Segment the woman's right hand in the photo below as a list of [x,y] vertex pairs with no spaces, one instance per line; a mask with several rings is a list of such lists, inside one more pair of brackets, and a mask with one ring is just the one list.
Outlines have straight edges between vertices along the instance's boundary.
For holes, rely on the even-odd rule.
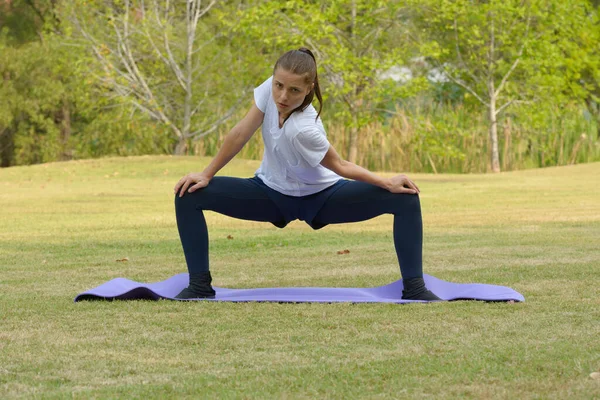
[[186,191],[190,193],[194,192],[195,190],[203,188],[207,186],[212,178],[203,173],[189,173],[179,180],[174,189],[174,193],[177,194],[179,191],[179,197],[182,197]]

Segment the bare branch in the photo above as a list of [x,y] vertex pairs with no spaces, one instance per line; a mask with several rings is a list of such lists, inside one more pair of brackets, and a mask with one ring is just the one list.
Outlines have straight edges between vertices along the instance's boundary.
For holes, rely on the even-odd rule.
[[[113,63],[103,56],[100,50],[96,40],[90,35],[80,26],[79,22],[75,17],[74,21],[79,28],[81,33],[87,40],[91,42],[92,46],[92,50],[97,58],[102,64],[105,68],[105,70],[115,71],[119,76],[125,80],[130,83],[132,92],[136,86],[136,82],[130,75],[125,73],[118,68]],[[116,84],[116,81],[114,79],[104,78],[99,79],[106,81],[111,84]]]
[[502,111],[515,102],[515,100],[511,100],[507,102],[495,111],[494,116],[498,116]]
[[[166,30],[163,29],[164,39],[166,43],[165,47],[168,55],[168,58],[164,56],[162,52],[158,48],[153,39],[152,36],[146,27],[144,30],[144,34],[149,41],[151,45],[160,59],[172,70],[177,80],[181,87],[185,90],[185,84],[183,80],[183,75],[179,66],[175,61],[170,51],[168,44],[168,40]],[[158,11],[156,8],[155,12],[156,18],[160,25],[160,18],[158,18]]]
[[195,68],[194,68],[192,72],[197,75],[202,75],[207,69],[211,67],[212,61],[216,59],[226,51],[226,49],[220,49],[214,56],[209,59],[205,59],[204,62],[204,66],[199,65]]
[[495,115],[496,116],[498,115],[508,107],[512,104],[526,104],[530,103],[530,101],[514,100],[514,99],[509,101],[496,110]]
[[500,84],[497,89],[494,93],[494,96],[497,97],[503,88],[512,72],[514,71],[520,61],[522,55],[526,44],[526,39],[528,31],[529,31],[530,17],[528,17],[526,28],[526,34],[516,59],[507,73],[503,78]]
[[196,106],[194,110],[191,113],[191,117],[193,117],[204,103],[205,101],[209,96],[208,84],[207,82],[206,89],[204,95],[204,96]]
[[[139,24],[133,18],[131,6],[135,3],[130,0],[125,0],[120,6],[114,21],[110,21],[111,40],[115,43],[106,44],[99,42],[90,34],[84,30],[74,14],[73,18],[82,35],[91,45],[91,50],[107,73],[96,78],[111,89],[111,96],[127,99],[132,106],[132,112],[140,112],[167,125],[179,139],[199,138],[208,134],[233,115],[243,97],[222,116],[191,133],[191,118],[200,113],[209,95],[193,103],[193,85],[197,70],[203,70],[211,65],[212,59],[220,56],[224,50],[194,66],[194,55],[224,35],[222,31],[199,44],[195,45],[197,29],[201,19],[216,4],[218,0],[185,0],[186,8],[186,30],[181,45],[181,51],[168,30],[172,23],[174,9],[172,0],[165,0],[160,5],[157,0],[149,1],[141,0],[138,4],[147,18]],[[145,71],[142,59],[138,57],[135,44],[140,37],[149,42],[152,57],[164,63],[173,74],[169,80],[157,82],[154,76]],[[184,98],[172,98],[165,94],[170,92],[183,89]],[[211,82],[207,82],[207,95],[212,86]],[[100,13],[99,17],[106,20],[107,16]],[[149,24],[155,21],[155,28]]]
[[348,106],[352,113],[353,112],[355,111],[355,107],[353,103],[349,98],[347,94],[343,94],[342,97],[343,100]]
[[223,37],[224,36],[223,33],[219,32],[220,33],[215,34],[212,38],[206,41],[200,46],[195,50],[194,50],[192,54],[194,54],[198,52],[204,48],[206,46],[210,44],[219,38]]
[[519,54],[519,55],[507,73],[503,78],[500,84],[494,93],[494,96],[497,97],[503,88],[511,74],[517,66],[520,61],[520,58],[521,54]]
[[192,117],[197,113],[200,108],[205,102],[205,101],[208,96],[206,96],[200,100],[194,109],[195,110],[192,110],[190,117]]
[[239,99],[234,106],[233,106],[220,118],[215,121],[211,124],[210,128],[196,131],[187,135],[186,134],[186,138],[191,137],[196,140],[209,134],[216,130],[221,124],[229,119],[234,113],[238,107],[244,99],[244,95],[240,95]]
[[[197,13],[196,23],[202,16],[203,16],[216,4],[216,0],[212,0],[205,8]],[[200,8],[200,2],[198,2],[199,6]]]
[[131,100],[131,102],[135,107],[139,109],[145,113],[149,115],[153,118],[157,120],[160,120],[160,116],[156,114],[151,110],[144,106],[138,102],[134,100]]
[[172,123],[161,110],[157,101],[154,96],[152,91],[149,87],[143,75],[138,68],[137,63],[133,57],[129,43],[128,37],[129,31],[129,0],[127,0],[126,3],[127,10],[123,19],[123,35],[114,23],[114,30],[118,40],[118,55],[123,65],[129,73],[132,79],[136,81],[143,89],[146,98],[141,98],[148,104],[148,108],[152,108],[154,112],[159,115],[158,119],[168,124]]
[[[170,42],[168,37],[167,30],[163,23],[161,21],[159,16],[158,3],[155,1],[154,6],[155,11],[154,12],[156,21],[158,25],[161,29],[163,33],[163,41],[164,47],[168,57],[168,64],[172,70],[175,74],[178,81],[184,90],[186,90],[185,82],[183,76],[183,72],[178,64],[175,60],[172,52],[170,46]],[[169,2],[167,0],[165,7],[165,19],[169,20],[168,16]]]
[[438,68],[441,68],[445,75],[449,78],[455,83],[459,85],[465,89],[469,92],[483,104],[488,107],[489,107],[490,104],[484,100],[467,84],[463,81],[453,76],[443,65],[438,62],[435,63],[438,65]]

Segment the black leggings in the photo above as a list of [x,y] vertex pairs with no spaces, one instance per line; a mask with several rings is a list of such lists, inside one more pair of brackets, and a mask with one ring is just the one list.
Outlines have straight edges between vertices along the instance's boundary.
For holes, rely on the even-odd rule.
[[[207,187],[180,197],[176,194],[175,201],[176,215],[179,233],[187,264],[190,273],[205,272],[209,270],[209,255],[208,232],[203,210],[209,210],[238,219],[276,223],[283,219],[282,213],[275,202],[268,196],[265,190],[248,179],[225,177],[214,177]],[[386,213],[394,215],[393,231],[394,243],[402,277],[406,279],[422,277],[422,222],[419,196],[410,194],[395,194],[373,185],[356,181],[350,181],[343,185],[329,197],[313,220],[316,225],[322,225],[364,221]]]

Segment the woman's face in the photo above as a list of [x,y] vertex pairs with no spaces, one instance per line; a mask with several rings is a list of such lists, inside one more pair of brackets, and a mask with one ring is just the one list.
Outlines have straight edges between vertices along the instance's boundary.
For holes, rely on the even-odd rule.
[[313,88],[314,84],[307,84],[304,75],[297,75],[281,68],[277,68],[274,73],[273,84],[272,90],[275,103],[279,112],[282,116],[286,117],[294,110],[302,104],[305,98]]

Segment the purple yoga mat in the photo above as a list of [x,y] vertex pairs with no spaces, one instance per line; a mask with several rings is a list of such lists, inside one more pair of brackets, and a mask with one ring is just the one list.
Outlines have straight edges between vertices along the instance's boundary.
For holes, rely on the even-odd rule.
[[[248,289],[233,289],[214,287],[216,294],[215,299],[197,299],[205,301],[250,302],[288,302],[292,303],[305,302],[330,303],[337,302],[366,303],[376,302],[383,303],[403,303],[420,302],[412,300],[405,300],[401,299],[403,286],[402,279],[384,286],[369,288],[337,288],[315,287],[266,288]],[[75,297],[75,301],[99,299],[112,300],[150,299],[148,300],[172,299],[188,285],[188,274],[182,273],[160,282],[145,284],[122,278],[116,278],[88,291],[82,293]],[[508,287],[476,283],[464,284],[447,282],[425,274],[425,280],[427,287],[439,297],[444,300],[524,301],[524,297],[519,293]]]

